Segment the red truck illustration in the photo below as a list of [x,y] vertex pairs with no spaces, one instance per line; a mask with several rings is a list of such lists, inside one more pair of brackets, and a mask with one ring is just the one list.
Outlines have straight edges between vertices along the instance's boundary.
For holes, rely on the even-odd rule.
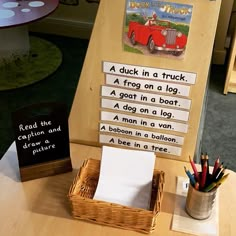
[[156,51],[162,51],[169,52],[176,56],[181,55],[185,49],[187,41],[187,36],[184,34],[170,27],[170,22],[166,21],[158,21],[154,24],[144,25],[130,20],[129,25],[128,36],[130,39],[132,45],[136,45],[137,42],[142,45],[146,45],[150,53],[154,53]]

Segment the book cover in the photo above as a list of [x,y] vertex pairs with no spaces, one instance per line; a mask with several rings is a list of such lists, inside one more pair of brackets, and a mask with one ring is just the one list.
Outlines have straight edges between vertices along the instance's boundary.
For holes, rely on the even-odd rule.
[[187,43],[192,14],[193,5],[183,4],[154,0],[127,0],[126,5],[123,42],[125,51],[147,55],[168,57],[180,59],[183,58],[187,47]]

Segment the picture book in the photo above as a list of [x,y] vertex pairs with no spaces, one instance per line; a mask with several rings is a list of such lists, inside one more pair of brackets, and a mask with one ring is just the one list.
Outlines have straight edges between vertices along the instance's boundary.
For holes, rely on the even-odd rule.
[[125,51],[147,55],[160,56],[182,59],[184,56],[187,45],[189,31],[192,14],[193,6],[188,4],[183,4],[154,0],[127,0],[126,6],[123,41],[124,49]]

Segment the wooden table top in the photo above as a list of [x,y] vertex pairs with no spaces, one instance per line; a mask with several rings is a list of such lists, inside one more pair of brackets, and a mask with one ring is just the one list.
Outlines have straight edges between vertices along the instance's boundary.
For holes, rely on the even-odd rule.
[[[73,168],[72,172],[25,182],[20,182],[18,162],[14,142],[0,162],[0,184],[1,188],[0,201],[0,220],[1,224],[0,231],[0,235],[10,236],[30,236],[34,235],[41,236],[49,235],[64,236],[78,235],[85,236],[122,236],[131,236],[146,235],[137,232],[99,225],[80,220],[76,220],[72,218],[67,198],[68,191],[76,174],[83,161],[89,158],[100,159],[101,155],[101,149],[99,148],[75,144],[71,144],[70,147]],[[176,177],[181,176],[186,177],[182,167],[185,165],[190,168],[189,164],[178,161],[161,158],[156,158],[156,168],[165,171],[166,177],[161,212],[158,218],[157,229],[150,235],[157,236],[185,236],[190,234],[172,231],[171,227],[175,205]],[[219,196],[219,236],[232,236],[236,235],[236,226],[235,222],[236,212],[236,190],[235,186],[236,180],[236,173],[229,170],[230,175],[227,181],[220,187]]]
[[25,24],[33,21],[38,20],[49,15],[51,13],[56,9],[59,3],[59,0],[52,0],[48,1],[44,0],[37,1],[21,0],[2,0],[0,3],[0,27],[2,28],[15,26]]

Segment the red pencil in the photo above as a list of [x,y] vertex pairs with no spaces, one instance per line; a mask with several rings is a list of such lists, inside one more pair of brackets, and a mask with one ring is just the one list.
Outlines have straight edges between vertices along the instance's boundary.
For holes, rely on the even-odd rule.
[[217,168],[218,170],[219,164],[219,157],[218,157],[215,162],[212,174],[213,177],[215,175]]
[[202,190],[205,186],[207,174],[207,170],[208,164],[207,166],[207,161],[205,161],[203,167],[201,177],[200,183],[200,187]]
[[199,174],[196,167],[194,162],[189,155],[189,160],[193,170],[196,182],[200,181],[199,180]]
[[205,155],[205,159],[207,162],[207,177],[209,174],[209,158],[207,152]]

